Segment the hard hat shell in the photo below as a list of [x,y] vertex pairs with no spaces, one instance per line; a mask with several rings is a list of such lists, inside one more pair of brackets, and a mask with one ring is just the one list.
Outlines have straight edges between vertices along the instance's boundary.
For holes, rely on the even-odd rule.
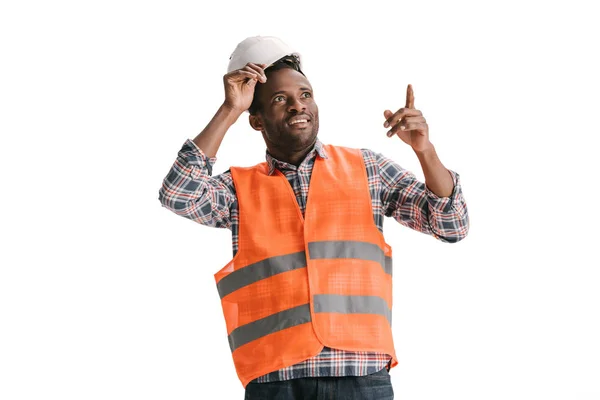
[[300,68],[302,71],[301,58],[300,54],[278,38],[273,36],[256,36],[249,37],[239,43],[230,57],[227,72],[228,73],[234,70],[242,68],[249,62],[257,64],[266,64],[265,69],[276,61],[285,56],[292,55],[296,55],[300,63]]

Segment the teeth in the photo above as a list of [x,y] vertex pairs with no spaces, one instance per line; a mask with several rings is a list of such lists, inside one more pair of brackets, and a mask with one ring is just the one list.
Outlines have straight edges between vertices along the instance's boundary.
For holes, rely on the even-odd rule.
[[303,119],[301,120],[296,120],[290,123],[290,125],[296,124],[299,123],[303,123],[304,121],[304,123],[308,122],[307,120]]

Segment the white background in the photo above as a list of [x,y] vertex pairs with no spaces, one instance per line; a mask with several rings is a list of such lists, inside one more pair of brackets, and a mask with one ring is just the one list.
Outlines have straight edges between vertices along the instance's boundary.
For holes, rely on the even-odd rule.
[[[595,162],[599,130],[598,21],[589,1],[459,1],[364,2],[362,3],[251,1],[207,5],[197,2],[114,1],[92,2],[3,2],[0,8],[0,106],[1,142],[0,399],[242,399],[244,392],[234,370],[213,275],[231,258],[230,232],[201,226],[161,208],[157,193],[183,142],[201,131],[223,100],[222,78],[235,45],[250,35],[276,35],[303,53],[306,74],[313,86],[320,111],[320,138],[324,143],[369,148],[383,153],[424,179],[416,155],[398,138],[387,139],[382,110],[403,108],[407,83],[414,85],[415,105],[429,121],[430,136],[444,165],[460,174],[471,220],[469,237],[456,244],[446,244],[387,220],[384,231],[395,252],[393,329],[400,364],[391,373],[396,399],[423,399],[600,399],[600,277],[598,257],[598,168]],[[264,143],[259,133],[250,128],[245,113],[224,139],[214,173],[224,172],[230,165],[250,165],[264,160]]]

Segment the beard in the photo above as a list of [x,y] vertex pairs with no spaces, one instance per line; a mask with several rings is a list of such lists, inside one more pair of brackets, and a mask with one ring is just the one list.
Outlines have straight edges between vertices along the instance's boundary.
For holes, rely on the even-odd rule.
[[265,130],[263,134],[264,138],[274,147],[279,149],[284,152],[291,151],[300,151],[314,145],[318,132],[319,126],[318,115],[309,115],[310,121],[305,128],[297,128],[288,125],[286,121],[274,123],[271,121],[264,121],[264,126]]

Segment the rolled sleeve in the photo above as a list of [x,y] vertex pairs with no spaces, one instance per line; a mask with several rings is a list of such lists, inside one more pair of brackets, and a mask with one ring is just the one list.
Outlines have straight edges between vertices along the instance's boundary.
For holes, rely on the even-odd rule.
[[453,191],[451,195],[447,197],[442,197],[438,196],[425,185],[425,190],[429,211],[428,221],[432,234],[437,238],[443,241],[452,243],[460,241],[467,235],[469,227],[469,220],[466,203],[464,198],[460,180],[460,175],[456,172],[449,169],[448,170],[452,177],[454,185]]
[[191,140],[187,139],[179,153],[178,156],[186,160],[189,166],[197,166],[201,170],[206,167],[207,171],[207,175],[212,176],[212,170],[214,165],[216,161],[216,157],[207,157],[203,151]]
[[424,182],[418,180],[415,175],[390,159],[380,154],[375,154],[377,161],[380,181],[382,185],[381,194],[381,200],[386,216],[391,217],[403,225],[417,231],[430,235],[443,242],[454,243],[463,239],[468,234],[469,220],[466,204],[462,192],[459,173],[448,170],[452,176],[454,187],[451,195],[447,197],[439,197],[429,189]]
[[230,209],[236,198],[234,186],[229,171],[219,175],[212,177],[213,166],[216,161],[215,157],[207,157],[201,149],[191,140],[187,139],[178,153],[175,161],[163,182],[159,192],[159,200],[162,206],[179,215],[204,225],[216,227],[231,228]]

